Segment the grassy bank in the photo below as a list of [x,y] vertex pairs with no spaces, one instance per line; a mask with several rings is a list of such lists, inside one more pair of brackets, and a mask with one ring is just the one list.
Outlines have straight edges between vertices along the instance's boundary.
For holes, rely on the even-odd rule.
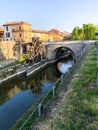
[[[47,130],[51,128],[51,129],[56,130],[98,130],[98,89],[96,86],[96,82],[98,70],[98,68],[96,60],[96,50],[94,47],[83,64],[82,67],[76,75],[75,75],[73,80],[69,87],[68,92],[67,90],[66,96],[63,92],[63,97],[61,101],[56,103],[54,108],[52,109],[50,114],[48,115],[48,119],[44,118],[34,126],[35,129],[40,130]],[[45,121],[42,121],[43,120]]]
[[96,81],[98,70],[97,64],[96,61],[96,50],[94,47],[93,49],[87,58],[85,62],[79,72],[75,77],[74,80],[71,85],[69,90],[68,95],[65,100],[64,104],[61,106],[60,111],[61,115],[64,115],[56,118],[54,122],[54,129],[59,130],[94,130],[98,130],[98,88],[96,88]]

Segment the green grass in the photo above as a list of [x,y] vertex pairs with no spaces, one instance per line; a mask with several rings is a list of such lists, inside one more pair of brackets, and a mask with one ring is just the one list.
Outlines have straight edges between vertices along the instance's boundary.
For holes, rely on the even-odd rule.
[[83,66],[80,70],[76,77],[75,78],[72,84],[71,89],[69,89],[69,91],[65,101],[58,112],[58,113],[62,113],[63,117],[64,118],[60,117],[56,118],[54,122],[54,130],[90,130],[98,130],[98,88],[92,88],[88,85],[91,83],[96,83],[97,76],[98,70],[97,64],[96,61],[96,51],[97,50],[93,49],[87,58]]

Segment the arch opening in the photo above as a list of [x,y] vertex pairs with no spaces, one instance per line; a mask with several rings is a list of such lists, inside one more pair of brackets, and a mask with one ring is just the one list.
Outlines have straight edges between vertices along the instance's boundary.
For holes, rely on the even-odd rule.
[[63,58],[67,60],[70,59],[74,61],[75,63],[77,59],[77,57],[74,51],[71,49],[67,47],[59,47],[55,49],[52,53],[51,58],[54,59],[58,59]]

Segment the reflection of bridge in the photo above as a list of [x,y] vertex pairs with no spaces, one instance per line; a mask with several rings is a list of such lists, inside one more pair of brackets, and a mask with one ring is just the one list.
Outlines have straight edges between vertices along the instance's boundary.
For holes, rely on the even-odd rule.
[[73,60],[76,61],[78,57],[82,54],[86,46],[90,44],[92,42],[88,41],[68,41],[70,42],[66,41],[62,41],[64,42],[50,42],[44,43],[45,47],[45,57],[48,59],[55,59],[60,55],[66,55],[64,54],[68,55],[68,54],[72,56]]

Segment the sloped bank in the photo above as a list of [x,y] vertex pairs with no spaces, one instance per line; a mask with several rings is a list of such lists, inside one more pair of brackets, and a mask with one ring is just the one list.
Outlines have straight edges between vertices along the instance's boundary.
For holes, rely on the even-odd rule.
[[[46,113],[48,112],[47,117],[46,115],[43,119],[42,117],[39,122],[36,122],[35,126],[32,126],[32,129],[35,130],[35,129],[40,130],[52,129],[55,130],[98,130],[98,89],[96,86],[96,80],[97,76],[98,68],[96,61],[96,50],[94,47],[91,52],[83,64],[82,67],[76,75],[74,75],[74,78],[70,85],[69,85],[67,93],[66,93],[63,91],[56,102],[52,102],[50,106],[50,111],[49,108],[49,103],[48,106],[48,110]],[[69,80],[71,80],[70,78]]]

